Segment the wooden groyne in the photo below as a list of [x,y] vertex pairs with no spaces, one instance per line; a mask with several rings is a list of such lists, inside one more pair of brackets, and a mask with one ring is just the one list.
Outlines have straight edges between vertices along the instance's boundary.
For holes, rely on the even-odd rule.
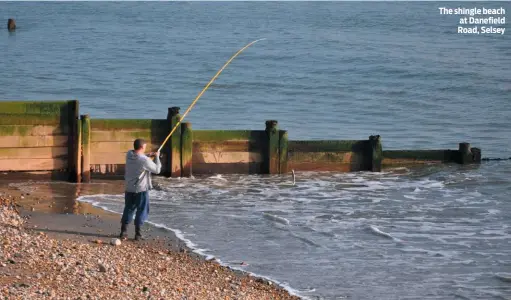
[[[464,164],[481,162],[481,149],[471,148],[469,143],[460,143],[458,150],[383,150],[380,136],[371,136],[365,140],[326,140],[318,141],[288,140],[287,131],[279,129],[277,120],[265,121],[264,130],[195,130],[190,122],[183,122],[169,140],[162,151],[163,175],[170,177],[187,177],[193,174],[237,173],[242,174],[284,174],[293,169],[297,171],[338,171],[342,172],[365,171],[380,172],[383,168],[440,163],[455,163]],[[0,171],[38,171],[67,172],[69,181],[88,182],[95,176],[123,175],[126,151],[132,149],[134,138],[144,138],[148,143],[148,150],[155,151],[180,119],[178,106],[169,108],[166,119],[94,119],[86,115],[79,115],[79,101],[0,101]]]

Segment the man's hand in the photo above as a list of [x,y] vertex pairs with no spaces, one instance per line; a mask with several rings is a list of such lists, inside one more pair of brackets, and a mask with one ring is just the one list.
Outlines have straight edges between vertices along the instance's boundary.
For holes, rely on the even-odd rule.
[[151,152],[147,155],[150,157],[156,157],[156,156],[160,157],[160,153],[159,151],[157,152]]

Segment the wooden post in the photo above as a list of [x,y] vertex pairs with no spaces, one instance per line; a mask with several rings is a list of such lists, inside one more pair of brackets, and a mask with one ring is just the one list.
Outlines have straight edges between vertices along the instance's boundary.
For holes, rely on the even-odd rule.
[[381,172],[382,158],[382,149],[381,140],[379,135],[375,135],[377,136],[371,136],[369,137],[370,149],[371,156],[370,157],[371,162],[370,165],[370,171],[375,172]]
[[288,135],[287,131],[281,130],[279,132],[279,174],[286,174],[288,171],[288,167],[287,169],[288,163]]
[[266,123],[267,143],[266,159],[265,162],[268,166],[266,168],[267,174],[279,174],[279,139],[278,126],[278,121],[274,120],[267,120]]
[[193,134],[191,126],[191,123],[187,122],[181,124],[181,177],[190,177],[192,174],[192,165],[193,143]]
[[473,156],[470,147],[470,143],[462,142],[464,143],[459,143],[459,163],[462,164],[467,164],[473,162]]
[[90,148],[90,131],[91,131],[89,115],[81,115],[82,129],[82,182],[90,182],[91,180],[90,155],[91,157]]
[[[179,125],[169,139],[167,143],[166,148],[168,160],[168,168],[166,173],[167,177],[181,177],[181,125]],[[180,120],[179,110],[181,109],[178,107],[170,107],[168,110],[167,120],[170,126],[169,133]]]
[[67,109],[64,110],[67,112],[67,125],[69,129],[68,132],[68,177],[69,181],[73,182],[77,182],[77,173],[78,169],[77,158],[79,150],[78,147],[77,133],[78,125],[77,127],[78,117],[78,103],[77,99],[72,101],[68,101]]
[[481,163],[481,149],[479,148],[471,148],[471,150],[473,158],[473,162],[476,163]]
[[83,180],[81,180],[82,174],[82,123],[80,119],[77,119],[77,129],[76,133],[77,149],[75,158],[76,170],[76,182],[79,183]]

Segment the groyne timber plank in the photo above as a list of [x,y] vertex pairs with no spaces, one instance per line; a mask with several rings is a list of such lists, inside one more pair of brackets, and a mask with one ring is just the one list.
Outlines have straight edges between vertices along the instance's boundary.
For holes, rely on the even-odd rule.
[[[100,152],[117,153],[126,152],[133,149],[133,141],[128,141],[124,142],[90,142],[91,155],[94,156],[94,154]],[[161,143],[152,144],[148,141],[146,149],[147,152],[156,151]]]
[[4,159],[0,160],[0,171],[39,171],[58,170],[67,168],[68,162],[67,156],[66,158],[58,158],[54,159],[50,158],[44,159]]
[[166,120],[162,119],[91,119],[91,126],[92,130],[111,130],[113,129],[118,130],[141,129],[163,130],[162,131],[168,130],[168,125]]
[[298,171],[329,171],[348,172],[352,171],[352,165],[344,163],[334,164],[330,162],[325,162],[321,163],[315,162],[304,162],[288,161],[288,169]]
[[247,140],[259,142],[266,138],[266,132],[262,130],[258,131],[246,130],[193,130],[193,136],[194,142],[216,142],[236,140]]
[[259,174],[262,172],[263,164],[254,162],[252,163],[198,163],[193,163],[193,173],[198,175],[203,174]]
[[38,147],[30,148],[24,147],[26,148],[0,148],[0,159],[20,159],[24,158],[31,159],[36,159],[45,158],[43,159],[52,158],[62,158],[67,157],[68,153],[68,147]]
[[261,145],[255,141],[243,140],[228,140],[230,141],[201,142],[193,141],[193,151],[196,152],[222,151],[229,152],[252,152],[261,151]]
[[69,131],[69,127],[67,126],[38,125],[0,125],[0,136],[35,136],[58,135],[68,135]]
[[322,140],[300,141],[288,141],[288,151],[291,152],[346,152],[351,151],[353,152],[364,151],[365,144],[369,141],[363,140],[343,140],[339,141],[333,140]]
[[129,142],[133,143],[134,139],[140,138],[144,139],[149,142],[153,140],[159,140],[163,141],[166,137],[164,133],[159,134],[153,133],[149,130],[113,130],[109,131],[101,130],[91,130],[91,142],[102,141],[107,141],[114,142],[112,141],[125,142]]
[[0,112],[7,114],[34,114],[57,115],[68,114],[68,105],[69,105],[76,100],[70,100],[66,101],[0,101]]
[[67,119],[63,119],[64,116],[54,115],[32,114],[5,114],[0,111],[0,125],[59,125],[63,123],[67,124]]
[[352,160],[354,153],[352,152],[293,152],[289,153],[288,162],[321,162],[344,163],[349,164]]
[[68,136],[0,136],[0,148],[26,147],[54,147],[67,146],[69,140]]
[[447,150],[384,150],[383,153],[383,159],[413,160],[438,161],[449,161],[451,157],[455,151]]
[[[100,165],[105,164],[117,164],[121,165],[126,163],[126,152],[122,153],[108,153],[102,152],[100,153],[92,153],[91,157],[90,164],[96,164]],[[163,169],[164,163],[165,163],[167,158],[166,155],[162,155],[160,159]]]
[[224,163],[250,163],[254,162],[259,163],[263,161],[261,153],[253,152],[194,152],[192,155],[192,164],[195,168],[195,163],[209,163],[213,164]]

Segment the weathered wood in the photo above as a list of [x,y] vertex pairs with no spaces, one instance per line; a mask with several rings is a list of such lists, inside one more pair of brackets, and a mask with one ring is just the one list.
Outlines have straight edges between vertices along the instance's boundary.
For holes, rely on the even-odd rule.
[[167,130],[167,124],[166,120],[156,119],[91,119],[91,127],[93,131],[98,130],[136,130],[138,129],[143,130],[156,129]]
[[266,174],[279,174],[279,143],[278,122],[275,120],[267,120],[266,123],[267,145],[267,149],[265,152],[265,156],[264,158],[266,166]]
[[68,136],[0,136],[0,148],[26,147],[55,147],[68,146]]
[[207,130],[194,130],[194,141],[201,142],[219,142],[235,140],[248,140],[258,142],[258,143],[264,141],[266,138],[266,132],[263,130]]
[[76,104],[76,100],[70,100],[66,101],[0,101],[0,112],[4,114],[19,114],[24,115],[28,114],[45,115],[67,115],[69,111],[67,106]]
[[181,177],[189,177],[192,175],[193,155],[193,134],[190,122],[182,123],[181,130]]
[[68,147],[37,147],[31,148],[23,147],[21,148],[0,148],[0,159],[24,159],[22,158],[31,159],[37,159],[60,158],[67,158],[68,154]]
[[[167,150],[166,151],[168,155],[169,159],[168,164],[166,175],[172,177],[181,177],[181,125],[178,125],[172,136],[169,139],[166,146]],[[169,127],[169,133],[176,126],[180,119],[179,111],[179,107],[169,107],[167,118]]]
[[77,160],[79,149],[78,150],[77,131],[77,122],[79,122],[79,104],[77,100],[68,102],[67,109],[67,118],[68,116],[67,124],[69,128],[68,141],[68,164],[69,182],[77,182]]
[[418,161],[422,160],[427,161],[436,161],[445,162],[454,161],[456,155],[458,151],[448,150],[386,150],[382,151],[384,159],[412,160],[416,160]]
[[0,125],[0,136],[38,136],[57,135],[55,136],[62,135],[69,135],[69,130],[68,126],[44,125]]
[[197,163],[193,162],[193,168],[194,174],[256,174],[261,174],[264,168],[264,164],[255,162],[249,163],[217,163],[213,164],[209,163]]
[[261,145],[253,141],[243,140],[227,140],[229,141],[207,142],[199,142],[193,141],[193,151],[196,152],[221,151],[230,152],[252,152],[261,151]]
[[341,163],[337,163],[335,164],[327,162],[308,162],[288,161],[288,168],[297,171],[327,171],[348,172],[353,171],[351,164]]
[[466,164],[474,162],[473,161],[473,157],[470,146],[470,143],[464,143],[466,142],[462,143],[459,143],[459,151],[458,149],[459,154],[459,158],[458,163],[462,164]]
[[81,115],[82,141],[82,182],[87,182],[87,183],[91,181],[91,167],[90,163],[91,155],[91,143],[90,141],[91,127],[89,115]]
[[262,162],[264,161],[262,157],[261,153],[255,152],[194,152],[192,158],[193,164],[198,163],[241,163]]
[[282,174],[286,174],[288,171],[288,135],[287,131],[281,130],[279,132],[279,173]]
[[161,140],[165,138],[164,134],[157,135],[151,132],[151,130],[128,130],[124,131],[118,130],[109,130],[111,131],[103,130],[91,130],[91,141],[94,142],[115,142],[113,141],[122,142],[129,142],[133,143],[134,139],[140,138],[144,139],[149,142],[156,139]]
[[481,163],[481,149],[479,148],[471,148],[471,150],[473,157],[473,162],[476,163]]
[[92,165],[113,164],[125,164],[126,162],[126,152],[122,153],[113,153],[97,152],[93,152],[91,153],[90,164]]
[[[95,152],[97,153],[92,153],[90,161],[91,165],[122,165],[126,164],[126,152],[120,153],[115,153]],[[160,160],[161,160],[162,165],[166,163],[167,161],[167,155],[163,154]]]
[[[133,141],[129,142],[128,141],[124,142],[94,142],[90,142],[91,153],[103,152],[108,153],[125,153],[128,151],[133,149]],[[152,144],[149,142],[147,142],[146,150],[147,152],[156,151],[160,144]]]
[[294,140],[288,142],[288,150],[291,152],[340,152],[345,151],[358,152],[358,151],[362,152],[366,149],[365,147],[368,140],[312,140],[308,141],[298,140]]
[[0,125],[61,125],[61,116],[57,115],[52,115],[30,114],[5,114],[0,111]]
[[76,138],[76,144],[77,142],[76,149],[75,161],[76,169],[76,182],[78,183],[82,182],[82,123],[80,119],[77,119]]
[[371,171],[374,172],[381,172],[382,162],[382,149],[381,140],[379,135],[375,135],[377,136],[370,136],[369,138],[370,154],[369,160],[370,158]]
[[303,162],[307,162],[314,163],[312,162],[323,163],[328,163],[332,164],[339,163],[350,164],[355,153],[353,152],[293,152],[288,155],[288,162],[298,163]]
[[68,161],[67,157],[62,158],[52,158],[16,159],[4,159],[0,160],[0,171],[42,171],[59,170],[66,169]]
[[384,157],[382,160],[382,168],[388,168],[401,167],[417,165],[417,166],[422,165],[439,164],[445,162],[441,160],[414,159],[412,158],[390,158]]

